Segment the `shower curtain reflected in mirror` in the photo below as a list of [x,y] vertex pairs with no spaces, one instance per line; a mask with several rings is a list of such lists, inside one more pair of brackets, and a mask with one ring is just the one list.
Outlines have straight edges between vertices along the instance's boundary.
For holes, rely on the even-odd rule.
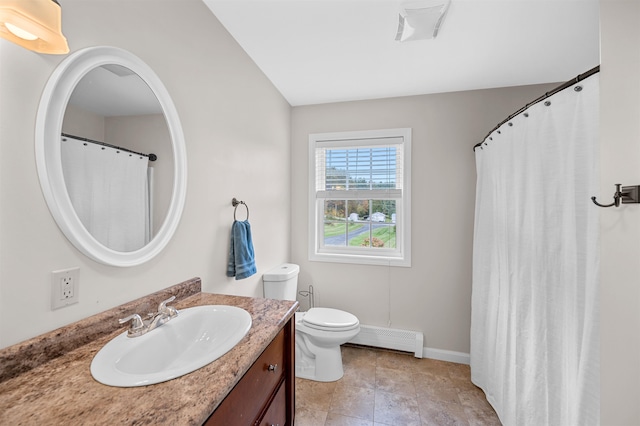
[[96,240],[112,250],[123,252],[135,251],[146,245],[150,239],[150,214],[149,187],[148,158],[138,155],[64,136],[61,146],[62,165],[66,185],[69,196],[76,213],[85,227]]
[[598,160],[599,75],[595,74],[577,84],[582,90],[568,88],[533,106],[493,132],[476,151],[477,181],[473,267],[471,350],[472,381],[483,389],[504,425],[599,425],[598,209],[589,198],[598,192]]

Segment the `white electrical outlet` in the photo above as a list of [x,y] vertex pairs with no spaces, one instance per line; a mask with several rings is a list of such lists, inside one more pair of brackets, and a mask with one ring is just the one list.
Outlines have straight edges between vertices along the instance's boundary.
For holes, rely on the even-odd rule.
[[71,269],[60,270],[52,272],[51,289],[51,306],[52,310],[58,309],[73,304],[78,303],[79,299],[79,268],[69,268]]

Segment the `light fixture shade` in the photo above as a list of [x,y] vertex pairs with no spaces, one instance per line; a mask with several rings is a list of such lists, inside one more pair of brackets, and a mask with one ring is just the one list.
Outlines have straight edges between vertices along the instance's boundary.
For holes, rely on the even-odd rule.
[[450,0],[426,0],[422,1],[406,3],[401,9],[399,16],[398,30],[396,36],[396,41],[404,42],[406,41],[431,39],[436,37],[441,26],[450,3]]
[[[67,41],[61,31],[61,8],[56,0],[0,0],[0,36],[30,50],[41,53],[54,54],[65,54],[69,52]],[[26,33],[21,36],[15,34]],[[8,29],[7,25],[14,30]]]

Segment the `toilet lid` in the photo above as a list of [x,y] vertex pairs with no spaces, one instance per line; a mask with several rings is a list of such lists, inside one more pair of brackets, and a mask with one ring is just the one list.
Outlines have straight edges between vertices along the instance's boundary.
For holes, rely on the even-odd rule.
[[359,326],[359,320],[353,315],[347,312],[330,308],[312,308],[307,312],[305,314],[302,320],[304,324],[312,328],[323,330],[336,331],[344,331],[353,329]]

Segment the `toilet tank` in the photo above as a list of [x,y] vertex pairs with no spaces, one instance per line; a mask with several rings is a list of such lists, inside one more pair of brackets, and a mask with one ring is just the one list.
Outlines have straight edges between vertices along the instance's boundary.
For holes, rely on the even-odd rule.
[[296,301],[297,285],[299,270],[299,265],[286,263],[272,269],[263,274],[263,278],[264,294],[265,298]]

